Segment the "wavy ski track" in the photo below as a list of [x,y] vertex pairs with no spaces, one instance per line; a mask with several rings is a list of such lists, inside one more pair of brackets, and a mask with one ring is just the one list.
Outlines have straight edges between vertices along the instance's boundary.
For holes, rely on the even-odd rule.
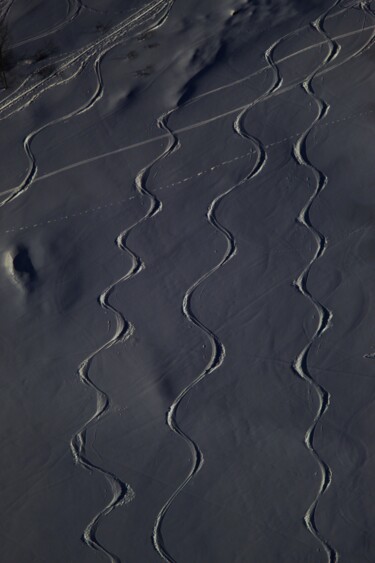
[[[339,559],[339,553],[318,530],[315,519],[316,508],[321,498],[332,482],[332,472],[329,466],[320,456],[314,446],[314,437],[317,426],[328,409],[330,404],[330,393],[313,378],[308,367],[308,359],[310,351],[315,342],[330,327],[333,315],[330,311],[314,298],[307,288],[308,277],[311,269],[316,261],[325,253],[328,243],[326,238],[312,223],[310,219],[310,210],[318,196],[325,188],[328,182],[327,176],[310,162],[306,149],[307,138],[314,127],[328,115],[330,107],[325,101],[317,96],[313,88],[312,82],[315,77],[324,74],[359,55],[366,51],[374,42],[373,36],[357,51],[340,63],[322,71],[320,69],[336,58],[340,51],[340,46],[324,31],[324,21],[329,10],[314,22],[315,29],[329,41],[329,51],[319,68],[303,82],[302,87],[307,96],[317,105],[318,114],[310,126],[299,138],[294,146],[293,153],[297,162],[311,170],[315,178],[315,188],[312,194],[299,214],[298,221],[312,233],[316,243],[316,249],[312,258],[294,282],[296,288],[316,309],[319,319],[318,324],[310,340],[302,350],[292,364],[293,371],[313,388],[318,396],[319,406],[315,416],[305,435],[305,444],[318,463],[321,474],[321,480],[317,495],[307,510],[304,518],[304,522],[308,530],[320,543],[324,549],[329,563],[337,563]],[[365,2],[359,7],[368,14],[374,16]],[[341,2],[337,0],[331,9]]]
[[4,119],[10,116],[14,113],[23,109],[29,105],[39,96],[50,88],[59,85],[64,79],[63,74],[72,70],[72,67],[86,63],[93,57],[97,56],[102,51],[115,46],[122,41],[129,31],[133,30],[150,20],[161,17],[156,25],[152,29],[160,25],[160,21],[164,21],[168,17],[171,6],[171,0],[154,0],[141,9],[124,20],[119,24],[115,26],[103,37],[80,49],[73,53],[68,54],[63,60],[55,60],[58,67],[50,76],[42,80],[35,80],[35,73],[29,77],[12,93],[0,102],[0,120]]
[[[213,332],[196,317],[191,307],[191,299],[196,289],[236,254],[237,248],[234,235],[219,222],[216,216],[216,211],[223,200],[236,189],[262,172],[266,164],[267,156],[264,146],[260,140],[248,134],[243,124],[246,114],[251,108],[277,94],[283,83],[277,64],[274,60],[274,51],[288,36],[295,35],[299,30],[287,34],[279,39],[266,50],[265,55],[267,65],[264,69],[271,68],[273,72],[273,81],[268,90],[258,98],[246,106],[239,108],[241,110],[234,122],[234,129],[239,136],[252,142],[257,156],[255,164],[249,174],[238,183],[215,198],[208,207],[207,218],[211,225],[221,232],[227,241],[227,250],[219,263],[209,271],[199,278],[187,291],[184,297],[182,308],[184,316],[205,334],[211,344],[211,358],[202,372],[186,387],[179,394],[170,407],[167,414],[167,423],[171,430],[182,438],[188,446],[191,452],[193,461],[190,471],[184,480],[169,498],[160,511],[156,519],[153,532],[153,544],[160,557],[169,563],[176,563],[166,547],[162,534],[162,523],[170,507],[176,498],[192,479],[201,469],[204,463],[204,456],[198,445],[182,430],[177,421],[177,415],[178,407],[189,392],[203,379],[221,366],[224,362],[226,353],[224,345]],[[316,28],[324,35],[325,40],[322,44],[328,43],[331,48],[325,64],[337,56],[339,49],[338,45],[331,40],[318,23]],[[309,524],[313,521],[311,509],[304,521]],[[182,105],[185,106],[214,91],[204,94]],[[368,44],[349,57],[345,62],[367,48]],[[328,544],[324,542],[325,549],[334,551]],[[338,0],[326,15],[340,2]],[[316,71],[311,77],[310,81],[316,75]],[[337,560],[332,559],[332,563]],[[323,332],[324,328],[318,333]]]
[[211,356],[205,367],[194,380],[181,391],[169,408],[167,414],[167,424],[171,430],[182,438],[189,448],[192,456],[192,464],[189,472],[183,481],[168,499],[159,512],[155,521],[153,533],[153,546],[161,558],[169,563],[177,563],[168,551],[162,533],[162,523],[169,509],[176,498],[201,469],[204,463],[204,456],[197,443],[187,434],[183,430],[177,421],[178,409],[184,399],[193,388],[222,365],[226,355],[225,347],[216,334],[200,321],[192,309],[191,300],[197,288],[233,258],[237,252],[237,245],[234,235],[217,218],[216,213],[219,207],[226,198],[241,186],[261,173],[267,161],[266,151],[261,141],[248,134],[241,123],[249,109],[253,107],[278,90],[283,83],[278,68],[273,59],[274,49],[288,36],[284,36],[271,45],[265,52],[265,59],[273,74],[271,85],[266,91],[240,111],[233,126],[237,134],[251,142],[255,149],[256,159],[251,171],[237,183],[213,199],[208,208],[206,216],[209,223],[224,236],[227,242],[227,248],[219,263],[200,277],[185,293],[182,305],[182,311],[187,320],[201,330],[209,341],[211,348]]
[[315,94],[312,84],[313,80],[320,70],[337,57],[340,51],[340,46],[328,36],[324,29],[324,22],[327,14],[339,4],[341,0],[336,0],[333,6],[316,20],[312,25],[317,32],[327,39],[329,47],[328,52],[319,66],[302,84],[302,88],[306,95],[316,106],[318,111],[317,115],[311,124],[301,135],[293,146],[293,155],[298,164],[305,167],[312,172],[315,180],[315,188],[298,216],[298,220],[312,235],[316,244],[316,249],[311,259],[294,282],[295,287],[313,306],[318,314],[318,323],[311,337],[292,364],[293,371],[308,384],[315,392],[319,401],[319,406],[311,424],[305,434],[305,445],[320,467],[321,479],[317,494],[305,514],[304,522],[308,530],[324,549],[329,563],[336,563],[339,558],[338,552],[329,542],[317,528],[315,516],[317,506],[321,498],[332,482],[332,471],[316,450],[314,444],[314,437],[317,426],[329,407],[330,401],[330,393],[314,379],[309,370],[308,361],[310,351],[315,342],[330,326],[333,314],[317,300],[306,287],[310,271],[314,264],[325,252],[327,245],[327,239],[312,223],[310,217],[310,210],[319,194],[325,189],[328,180],[324,173],[311,163],[307,154],[307,139],[314,126],[326,117],[329,110],[329,105]]
[[[109,414],[111,403],[110,398],[91,378],[89,372],[91,364],[96,356],[116,344],[128,340],[134,333],[135,329],[133,324],[125,319],[122,313],[113,307],[109,300],[111,295],[119,284],[131,279],[144,269],[145,265],[141,258],[127,245],[127,239],[134,230],[149,219],[157,215],[162,209],[162,202],[147,189],[146,184],[149,173],[154,164],[167,156],[178,147],[178,142],[174,135],[170,132],[170,139],[162,154],[157,157],[150,163],[139,171],[135,179],[136,192],[143,198],[148,199],[148,208],[144,216],[117,236],[115,243],[120,250],[125,252],[131,258],[131,267],[126,274],[102,291],[98,299],[100,305],[105,311],[109,311],[114,315],[116,324],[115,332],[110,339],[87,357],[79,366],[78,373],[80,381],[96,393],[96,409],[92,415],[73,436],[70,442],[70,446],[75,462],[83,468],[91,471],[95,471],[105,477],[111,488],[112,496],[108,504],[97,513],[88,524],[83,533],[82,539],[89,548],[99,551],[108,558],[111,563],[121,563],[120,558],[101,545],[95,536],[101,519],[106,516],[116,508],[133,500],[135,493],[129,484],[123,482],[114,474],[91,462],[86,455],[86,445],[87,431],[93,424],[97,424],[102,417]],[[161,19],[152,29],[163,24],[168,16],[164,15]],[[163,127],[163,115],[157,121],[159,127]],[[174,0],[168,4],[168,15]],[[98,85],[97,96],[101,90]],[[93,105],[88,104],[87,109]],[[103,82],[99,81],[99,85]]]
[[86,436],[88,428],[99,421],[110,409],[110,397],[92,381],[89,375],[89,368],[94,358],[101,352],[120,342],[126,342],[134,333],[135,329],[133,324],[125,319],[122,313],[113,307],[109,301],[111,295],[119,284],[128,280],[135,276],[143,270],[145,266],[141,258],[127,246],[127,239],[134,229],[161,211],[163,205],[154,195],[149,192],[144,184],[151,168],[156,162],[163,158],[173,150],[173,144],[169,143],[164,152],[138,173],[135,182],[138,193],[149,200],[149,205],[146,213],[141,219],[119,234],[115,241],[118,248],[129,255],[133,264],[127,273],[101,292],[98,301],[103,309],[110,312],[115,316],[116,330],[112,338],[95,351],[80,364],[78,372],[81,381],[95,392],[97,400],[96,410],[71,439],[71,449],[76,463],[89,470],[95,470],[105,476],[111,485],[113,496],[110,501],[90,522],[86,527],[82,538],[87,546],[100,551],[110,559],[111,563],[120,563],[120,559],[101,546],[96,539],[96,532],[100,519],[108,514],[115,508],[132,500],[135,494],[131,487],[121,481],[113,474],[103,469],[89,461],[86,456]]
[[[147,212],[141,219],[119,235],[116,240],[117,246],[131,257],[132,266],[128,273],[103,292],[99,299],[101,306],[111,311],[116,316],[117,328],[115,338],[95,352],[80,365],[79,374],[83,382],[93,389],[97,395],[97,409],[93,415],[72,439],[71,447],[77,462],[87,469],[97,470],[112,482],[113,497],[111,501],[87,526],[83,538],[87,545],[95,549],[103,550],[96,540],[95,535],[100,518],[121,504],[132,499],[135,493],[114,476],[90,463],[85,456],[86,429],[106,413],[110,406],[109,397],[91,381],[88,374],[88,368],[93,358],[101,351],[117,342],[127,340],[134,332],[134,326],[125,320],[123,316],[109,304],[109,297],[117,285],[135,276],[144,268],[144,264],[139,256],[128,247],[127,240],[131,233],[144,222],[158,214],[162,208],[161,202],[147,190],[145,183],[151,168],[156,162],[168,155],[179,147],[179,142],[176,136],[167,126],[166,119],[171,112],[158,119],[158,126],[167,131],[170,138],[168,145],[163,153],[138,173],[135,184],[138,193],[150,199]],[[193,470],[159,513],[154,529],[153,538],[155,548],[161,557],[173,563],[164,546],[160,531],[160,527],[163,517],[176,496],[200,468],[203,462],[203,456],[198,447],[178,426],[174,417],[178,405],[194,385],[221,365],[225,356],[225,348],[217,339],[215,335],[196,318],[190,307],[191,298],[195,289],[236,253],[235,238],[216,219],[215,212],[221,200],[234,189],[237,185],[211,202],[207,215],[208,220],[227,237],[228,250],[216,268],[199,279],[185,294],[183,305],[183,313],[210,338],[212,348],[211,365],[194,380],[193,384],[181,392],[168,412],[167,421],[170,427],[186,441],[194,454],[196,462]],[[253,170],[246,179],[251,179],[262,170],[267,157],[258,143],[258,158]],[[256,140],[241,129],[238,121],[238,131],[256,144]],[[281,86],[282,80],[278,83],[274,83],[273,93]],[[117,563],[115,557],[104,549],[104,553]],[[269,63],[272,67],[272,53],[268,52]],[[258,101],[264,101],[261,96]],[[253,103],[246,107],[252,107]]]

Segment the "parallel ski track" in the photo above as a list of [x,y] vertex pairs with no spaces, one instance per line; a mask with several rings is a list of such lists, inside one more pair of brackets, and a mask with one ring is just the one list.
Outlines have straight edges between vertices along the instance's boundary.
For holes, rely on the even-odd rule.
[[92,58],[98,55],[102,51],[115,46],[121,42],[130,30],[136,29],[139,25],[144,24],[150,19],[155,19],[161,14],[168,12],[169,0],[155,0],[111,29],[105,36],[94,42],[66,56],[63,60],[56,63],[58,67],[50,76],[42,80],[36,79],[34,74],[25,80],[16,91],[11,94],[0,103],[0,120],[10,117],[14,113],[23,109],[32,103],[34,100],[48,89],[66,81],[63,75],[67,72],[72,72],[74,75],[74,68],[88,62]]
[[316,248],[312,257],[294,282],[296,289],[313,305],[318,315],[318,323],[310,339],[292,363],[292,370],[312,388],[318,397],[319,405],[311,424],[305,434],[305,445],[316,461],[320,468],[321,479],[317,493],[313,501],[305,513],[304,522],[308,530],[324,549],[329,563],[336,563],[339,558],[338,552],[318,528],[316,522],[316,508],[321,498],[331,484],[333,476],[331,469],[318,452],[314,443],[315,430],[329,408],[331,396],[329,392],[320,384],[316,381],[310,372],[308,362],[310,351],[315,343],[331,325],[333,314],[311,294],[307,287],[309,274],[314,264],[325,252],[327,245],[327,239],[313,224],[310,218],[310,210],[318,196],[325,188],[328,181],[327,176],[310,161],[307,152],[307,139],[314,126],[326,117],[330,107],[323,99],[318,97],[313,88],[313,80],[319,71],[336,58],[341,50],[337,42],[331,39],[324,29],[324,22],[327,15],[339,4],[341,0],[336,0],[332,7],[318,18],[311,26],[328,41],[328,51],[320,65],[302,82],[302,88],[307,97],[316,105],[318,112],[312,123],[301,135],[293,146],[293,155],[298,164],[310,170],[314,176],[315,186],[311,195],[302,209],[298,217],[299,223],[307,229],[312,235],[316,244]]
[[[125,342],[134,334],[135,328],[131,322],[125,319],[124,315],[112,306],[109,299],[118,285],[134,277],[144,269],[145,265],[140,256],[130,249],[127,243],[127,239],[134,230],[146,221],[157,215],[162,210],[162,203],[146,187],[147,178],[153,165],[175,150],[177,142],[173,134],[162,154],[157,157],[145,167],[140,170],[135,179],[135,186],[137,194],[143,199],[148,200],[148,208],[144,216],[117,236],[115,243],[119,250],[123,251],[131,258],[131,266],[127,273],[103,290],[98,298],[99,304],[105,311],[109,311],[115,316],[116,328],[112,337],[106,342],[82,361],[78,369],[80,381],[96,393],[96,410],[90,417],[71,438],[70,445],[75,462],[83,468],[100,474],[105,477],[112,491],[112,497],[105,507],[100,510],[87,525],[83,533],[82,540],[90,548],[100,552],[112,563],[121,563],[120,558],[101,545],[96,536],[97,529],[101,519],[106,516],[116,508],[133,500],[135,493],[129,484],[123,482],[113,473],[100,467],[89,460],[86,453],[86,439],[88,429],[99,422],[102,417],[109,414],[111,405],[110,397],[90,378],[90,367],[94,358],[103,351],[121,342]],[[160,20],[148,30],[155,29],[163,24],[168,16],[174,0],[170,0],[165,4],[166,10]],[[99,97],[102,90],[102,83],[99,70],[98,71],[99,82],[97,91],[85,108],[86,112],[92,106],[92,102]],[[162,116],[158,121],[158,125],[162,126]]]
[[272,72],[271,84],[266,91],[240,111],[235,120],[233,125],[235,132],[243,138],[251,142],[254,148],[250,153],[250,157],[255,154],[255,161],[250,172],[241,180],[214,198],[210,204],[206,215],[208,222],[225,237],[227,244],[226,250],[219,263],[204,274],[188,288],[183,298],[182,311],[187,320],[203,332],[208,340],[211,347],[211,356],[205,367],[190,384],[181,391],[170,406],[167,413],[167,424],[171,430],[182,438],[189,448],[192,456],[192,465],[186,477],[169,498],[158,513],[153,530],[153,544],[160,557],[169,563],[177,563],[172,555],[168,552],[162,532],[162,524],[167,513],[176,498],[203,467],[204,461],[204,456],[199,446],[182,428],[177,420],[178,409],[185,397],[204,379],[222,366],[226,356],[226,352],[224,344],[213,331],[199,320],[192,308],[191,303],[194,293],[201,285],[235,256],[237,252],[237,244],[234,234],[219,221],[216,214],[220,206],[226,198],[246,183],[259,175],[266,164],[267,156],[265,148],[260,140],[248,134],[243,125],[243,120],[250,109],[277,91],[282,86],[282,79],[273,58],[275,48],[288,36],[285,36],[273,43],[265,52],[265,59]]
[[[216,370],[223,364],[226,354],[225,347],[216,334],[200,321],[191,308],[191,299],[196,289],[237,254],[237,247],[234,235],[224,226],[220,223],[216,216],[216,211],[224,199],[236,189],[246,182],[253,179],[263,171],[267,161],[267,153],[262,142],[248,133],[245,128],[243,122],[248,111],[256,105],[277,94],[281,87],[282,81],[277,64],[274,60],[274,51],[286,38],[297,33],[293,31],[278,40],[266,50],[265,57],[268,67],[273,71],[273,78],[272,83],[268,90],[258,98],[246,106],[242,107],[234,123],[236,133],[253,144],[257,156],[255,164],[249,174],[238,183],[215,198],[208,207],[207,218],[209,223],[220,232],[227,239],[227,249],[220,262],[196,281],[186,292],[183,301],[182,310],[185,317],[205,334],[211,344],[211,357],[203,371],[187,386],[182,390],[173,402],[167,413],[167,423],[170,429],[184,440],[190,450],[193,461],[189,473],[163,506],[159,512],[156,519],[153,532],[153,544],[160,557],[169,563],[177,563],[168,551],[162,533],[162,523],[170,507],[176,498],[201,469],[204,463],[204,456],[198,445],[190,436],[185,433],[177,421],[177,414],[179,406],[190,391],[201,381]],[[324,540],[313,525],[313,513],[315,509],[316,503],[306,513],[304,520],[310,532],[321,542],[328,553],[336,554],[335,550]],[[328,43],[330,47],[329,55],[323,63],[326,64],[337,56],[339,49],[338,45],[332,41],[320,26],[321,19],[316,23],[311,24],[324,35],[325,39],[324,43]],[[309,85],[317,70],[306,80]],[[322,19],[338,4],[338,0]],[[336,559],[332,558],[329,563],[335,563]],[[305,269],[307,273],[312,264]],[[324,331],[323,326],[318,335]],[[306,274],[304,270],[302,277]]]

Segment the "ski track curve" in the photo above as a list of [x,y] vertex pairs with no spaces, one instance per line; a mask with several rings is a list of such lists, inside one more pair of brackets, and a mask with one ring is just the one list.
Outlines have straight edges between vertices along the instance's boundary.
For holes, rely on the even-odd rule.
[[317,382],[309,371],[308,362],[310,351],[316,340],[322,336],[326,330],[330,328],[333,314],[311,294],[307,286],[309,274],[314,264],[325,252],[327,245],[327,239],[313,224],[310,218],[310,211],[316,199],[325,188],[328,181],[327,177],[324,173],[311,163],[307,154],[307,139],[314,126],[326,117],[329,111],[330,107],[323,99],[318,97],[313,88],[313,80],[320,70],[337,57],[340,51],[340,47],[337,42],[331,39],[324,29],[324,22],[327,15],[339,4],[341,0],[336,0],[332,6],[312,23],[312,27],[328,41],[328,51],[320,65],[304,80],[301,86],[305,94],[315,105],[317,109],[317,114],[310,126],[302,133],[293,146],[293,157],[299,165],[307,168],[313,175],[315,182],[315,186],[311,195],[302,209],[298,217],[298,222],[310,232],[314,239],[316,246],[314,254],[293,284],[302,296],[308,300],[317,312],[318,316],[318,323],[310,339],[292,363],[293,372],[304,380],[317,395],[319,405],[311,424],[305,434],[305,445],[319,466],[321,478],[317,494],[304,515],[304,524],[313,537],[317,540],[326,553],[329,563],[336,563],[340,557],[337,551],[318,529],[315,517],[317,505],[332,482],[332,470],[319,454],[314,445],[314,437],[316,429],[329,407],[331,398],[330,394],[322,385]]
[[[237,244],[234,234],[218,220],[216,213],[219,207],[226,198],[245,183],[253,179],[261,173],[267,161],[266,151],[261,141],[247,133],[243,125],[243,120],[247,112],[253,107],[277,91],[282,86],[282,79],[273,58],[274,49],[290,34],[287,34],[271,45],[266,51],[264,56],[268,66],[272,73],[271,84],[266,91],[240,111],[233,124],[235,132],[243,138],[251,142],[254,148],[249,153],[250,157],[255,154],[255,161],[250,172],[237,183],[215,197],[209,205],[206,215],[208,222],[223,235],[227,243],[227,248],[219,263],[205,273],[188,288],[183,298],[182,311],[187,320],[203,332],[208,340],[211,347],[211,356],[205,367],[194,380],[181,391],[170,406],[167,413],[167,423],[171,431],[182,438],[190,450],[192,457],[192,464],[188,474],[182,482],[172,494],[160,510],[155,521],[152,539],[155,549],[161,558],[169,563],[176,563],[176,561],[168,551],[162,533],[162,524],[167,513],[176,498],[203,467],[204,461],[204,456],[199,446],[181,427],[177,421],[178,408],[186,396],[205,378],[222,366],[226,356],[225,346],[214,332],[199,320],[191,306],[192,297],[197,288],[233,258],[237,253]],[[185,107],[188,102],[180,106]]]
[[[133,324],[125,318],[122,313],[110,304],[110,297],[118,285],[134,277],[145,268],[145,263],[127,244],[128,238],[133,231],[145,222],[158,214],[162,209],[162,203],[153,193],[148,190],[146,184],[151,168],[159,161],[167,156],[177,148],[177,140],[172,133],[166,147],[163,152],[150,163],[139,171],[135,179],[135,186],[137,194],[143,199],[148,200],[148,207],[146,212],[141,218],[119,234],[116,238],[115,243],[118,249],[126,253],[131,259],[131,266],[127,273],[103,290],[99,296],[98,301],[103,310],[111,312],[115,318],[116,328],[112,337],[80,363],[78,370],[78,375],[82,383],[90,388],[96,394],[96,409],[90,417],[71,438],[70,445],[71,451],[76,464],[87,470],[99,473],[107,480],[112,492],[112,497],[105,507],[100,510],[85,527],[82,538],[87,547],[100,552],[112,563],[121,563],[120,558],[108,550],[97,540],[96,533],[101,519],[106,516],[116,508],[132,501],[135,497],[135,493],[130,485],[122,481],[113,473],[91,462],[88,458],[86,452],[86,441],[88,429],[99,422],[101,418],[110,413],[111,399],[90,377],[90,367],[93,361],[101,352],[110,348],[116,344],[125,342],[134,334],[135,328]],[[151,29],[159,28],[166,20],[175,0],[169,0],[166,12],[157,23],[153,25]],[[162,126],[163,116],[157,120],[158,127]],[[96,95],[98,97],[102,83],[100,80]],[[86,109],[93,106],[89,103]]]
[[[157,28],[160,22],[165,20],[169,13],[171,0],[154,0],[109,30],[105,36],[83,47],[61,59],[56,59],[57,69],[49,76],[41,80],[35,80],[35,73],[25,79],[21,85],[7,97],[0,102],[0,120],[6,119],[16,112],[20,111],[29,105],[38,97],[50,88],[59,85],[64,79],[63,74],[67,72],[71,72],[75,67],[88,62],[92,58],[96,56],[101,52],[120,43],[129,32],[144,24],[148,21],[157,19],[157,24],[151,27],[153,29]],[[53,59],[50,59],[48,64],[50,65]]]

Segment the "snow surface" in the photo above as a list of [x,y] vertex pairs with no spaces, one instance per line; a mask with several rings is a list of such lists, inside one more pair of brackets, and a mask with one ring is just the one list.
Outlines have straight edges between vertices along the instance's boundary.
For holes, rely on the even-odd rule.
[[4,60],[8,88],[0,92],[1,260],[1,561],[5,563],[148,563],[161,561],[184,563],[352,563],[375,562],[374,420],[375,415],[374,266],[375,253],[374,128],[374,2],[343,0],[133,0],[1,1],[2,28],[7,30]]

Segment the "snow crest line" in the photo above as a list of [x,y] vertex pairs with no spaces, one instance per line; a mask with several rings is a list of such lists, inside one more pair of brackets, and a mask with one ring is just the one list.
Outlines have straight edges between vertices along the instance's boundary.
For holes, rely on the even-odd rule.
[[[149,171],[154,163],[161,159],[172,150],[169,142],[167,147],[162,154],[139,172],[135,180],[136,190],[141,197],[148,199],[149,203],[148,209],[144,216],[117,236],[115,243],[120,250],[125,252],[131,259],[131,267],[126,274],[103,290],[99,296],[98,301],[103,310],[111,312],[115,318],[116,327],[113,336],[84,360],[78,368],[78,374],[81,382],[95,392],[96,398],[96,409],[92,415],[73,436],[70,442],[70,446],[75,462],[83,468],[100,474],[105,477],[111,489],[112,495],[110,500],[91,520],[84,529],[82,540],[89,548],[99,552],[112,563],[121,563],[120,558],[102,545],[96,537],[96,533],[101,519],[106,516],[116,508],[133,500],[135,493],[130,485],[122,481],[113,473],[100,467],[89,460],[86,453],[86,441],[88,429],[99,422],[102,417],[109,414],[111,405],[110,397],[90,378],[90,368],[93,361],[98,354],[116,344],[125,342],[134,334],[135,328],[131,322],[125,319],[124,315],[110,304],[110,297],[118,285],[133,277],[143,270],[144,264],[139,256],[127,246],[127,238],[135,228],[161,211],[161,202],[147,190],[145,184]],[[153,29],[164,22],[175,0],[169,0],[166,11]],[[99,84],[96,95],[102,91]]]

